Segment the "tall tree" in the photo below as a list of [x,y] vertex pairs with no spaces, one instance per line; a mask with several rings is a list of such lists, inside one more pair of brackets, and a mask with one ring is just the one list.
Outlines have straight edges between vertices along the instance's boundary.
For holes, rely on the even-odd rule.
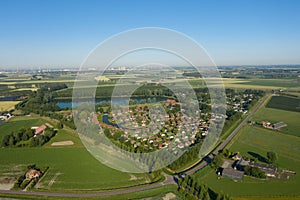
[[267,162],[270,164],[274,163],[275,161],[276,163],[277,157],[277,156],[275,152],[267,152]]

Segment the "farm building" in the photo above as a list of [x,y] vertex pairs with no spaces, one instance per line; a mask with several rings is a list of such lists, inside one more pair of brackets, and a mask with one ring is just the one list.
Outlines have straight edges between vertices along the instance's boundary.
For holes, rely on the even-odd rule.
[[4,114],[0,116],[1,121],[2,120],[8,121],[6,120],[8,120],[13,116],[9,113],[5,114]]
[[46,125],[42,125],[36,129],[35,130],[35,135],[39,135],[44,133],[44,132],[47,127]]
[[242,180],[244,173],[243,171],[234,170],[233,168],[225,168],[224,170],[223,168],[222,175],[222,176],[228,178],[238,181],[242,181]]
[[250,166],[253,167],[257,167],[264,172],[265,172],[265,174],[269,177],[275,177],[277,172],[277,168],[273,166],[265,164],[255,163],[250,163]]
[[26,179],[30,180],[35,178],[39,178],[41,174],[41,172],[37,170],[33,169],[29,169],[26,173]]
[[236,153],[233,157],[232,155],[232,159],[235,160],[242,160],[242,156],[238,153]]
[[250,161],[249,161],[242,159],[240,161],[239,159],[236,163],[234,168],[238,169],[239,170],[244,170],[245,166],[249,166],[250,165]]
[[274,124],[273,125],[273,129],[279,129],[287,126],[288,125],[283,122],[278,122]]

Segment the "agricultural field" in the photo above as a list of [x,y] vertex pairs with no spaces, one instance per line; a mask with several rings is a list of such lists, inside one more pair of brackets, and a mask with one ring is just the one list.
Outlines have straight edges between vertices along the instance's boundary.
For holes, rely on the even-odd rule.
[[0,112],[3,111],[8,111],[15,108],[14,107],[14,106],[19,103],[21,102],[19,101],[0,101]]
[[[44,119],[46,118],[42,118],[34,116],[16,116],[18,117],[13,117],[7,122],[3,123],[0,127],[0,140],[1,142],[4,136],[9,134],[12,132],[17,131],[22,128],[29,128],[33,126],[39,126],[46,123],[48,123],[50,122]],[[55,124],[50,124],[53,125]]]
[[264,86],[279,87],[283,88],[294,87],[299,87],[300,84],[299,79],[248,79],[248,81],[239,83],[240,84],[252,85],[256,86]]
[[281,168],[295,171],[297,174],[292,177],[288,180],[279,180],[275,179],[271,180],[261,180],[248,177],[244,177],[242,182],[234,182],[233,180],[225,178],[218,178],[214,170],[208,166],[200,172],[195,174],[199,181],[205,183],[210,187],[217,192],[223,192],[228,194],[233,197],[289,197],[300,196],[300,192],[298,188],[300,181],[300,177],[299,173],[300,169],[300,138],[298,137],[280,133],[258,127],[246,126],[241,130],[239,134],[229,146],[228,149],[234,152],[239,152],[243,155],[251,157],[252,152],[265,157],[268,151],[272,151],[277,152],[278,160],[275,164]]
[[[124,194],[116,195],[109,196],[109,200],[115,200],[134,199],[138,199],[157,200],[165,199],[172,200],[177,200],[181,199],[181,195],[177,190],[176,186],[174,185],[167,185],[158,188],[141,191],[133,193]],[[26,197],[30,199],[36,199],[59,200],[80,199],[83,197],[44,197],[25,195],[24,198]],[[88,199],[94,200],[98,200],[98,199],[102,200],[107,200],[108,198],[107,196],[102,196],[104,197],[98,196],[100,197],[89,197]],[[0,197],[15,198],[13,197],[20,198],[20,197],[21,196],[0,194]]]
[[296,98],[284,96],[273,96],[270,100],[266,106],[268,108],[272,108],[284,110],[289,111],[300,112],[300,98]]
[[36,190],[46,190],[51,189],[51,191],[63,190],[71,192],[73,191],[98,190],[122,187],[135,185],[145,183],[148,179],[147,175],[139,174],[129,174],[120,172],[103,165],[88,153],[85,148],[74,147],[72,148],[5,148],[0,151],[1,164],[0,168],[4,168],[7,166],[12,166],[36,164],[40,166],[49,166],[49,170],[39,182]]
[[[55,148],[59,148],[76,147],[83,147],[83,146],[80,139],[75,131],[72,130],[67,128],[63,128],[65,129],[59,129],[55,137],[51,138],[51,140],[44,145],[42,146],[44,147]],[[60,145],[54,146],[53,144],[60,142],[67,142],[65,141],[70,141],[74,144],[70,145]]]
[[[298,189],[300,182],[300,139],[299,135],[300,125],[299,123],[300,113],[296,112],[279,109],[269,108],[267,106],[270,101],[267,101],[262,108],[259,109],[252,118],[253,121],[269,121],[273,123],[281,121],[287,124],[287,127],[282,128],[278,131],[273,130],[253,125],[247,125],[243,127],[236,137],[231,141],[227,147],[231,152],[238,152],[242,155],[249,157],[256,154],[265,158],[268,151],[272,151],[276,153],[278,157],[278,161],[274,164],[282,169],[286,169],[294,171],[298,173],[287,180],[280,180],[276,179],[266,180],[261,180],[249,177],[244,177],[242,182],[234,182],[233,180],[224,178],[218,178],[214,170],[209,166],[193,175],[201,182],[206,184],[217,192],[222,192],[227,193],[235,199],[246,199],[250,197],[254,199],[258,198],[261,199],[274,197],[278,197],[288,199],[300,197],[300,192]],[[274,97],[273,95],[270,99]]]
[[[272,96],[270,101],[262,108],[259,110],[253,118],[253,121],[268,121],[272,123],[280,122],[281,121],[287,124],[287,126],[280,129],[278,132],[284,133],[297,136],[300,136],[300,125],[299,121],[300,117],[300,112],[288,111],[287,108],[290,109],[292,108],[293,104],[288,101],[287,102],[289,103],[285,104],[284,103],[280,104],[275,104],[281,106],[280,109],[270,108],[270,105],[274,105],[274,101],[272,101],[274,97],[277,98],[279,97],[279,100],[287,100],[286,98],[288,98],[288,100],[292,99],[292,100],[295,98],[284,97],[278,96]],[[286,110],[282,109],[285,108]]]
[[[7,174],[15,174],[13,177],[9,176],[9,178],[16,178],[23,170],[18,169],[20,172],[16,173],[14,172],[17,166],[25,169],[27,165],[34,164],[44,167],[49,166],[49,170],[39,182],[37,186],[39,190],[66,190],[70,192],[74,190],[78,191],[93,190],[98,190],[123,187],[141,184],[148,182],[151,178],[147,175],[141,174],[129,174],[120,172],[110,168],[96,160],[93,156],[89,154],[82,144],[79,138],[75,132],[67,127],[60,129],[55,137],[54,137],[42,147],[30,148],[2,148],[0,152],[0,158],[1,162],[0,167],[0,177],[7,176]],[[20,117],[15,117],[0,126],[0,140],[2,140],[3,136],[24,127],[38,126],[45,123],[51,123],[50,119],[44,117],[30,116],[22,116]],[[58,142],[63,142],[65,141],[72,141],[73,145],[63,146],[52,146],[53,143]]]

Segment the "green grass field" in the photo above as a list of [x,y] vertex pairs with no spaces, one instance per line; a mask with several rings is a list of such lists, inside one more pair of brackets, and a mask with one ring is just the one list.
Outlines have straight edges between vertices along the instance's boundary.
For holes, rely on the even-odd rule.
[[268,150],[269,151],[273,151],[277,153],[278,157],[277,165],[281,168],[292,170],[298,173],[289,180],[260,180],[248,177],[244,177],[243,182],[235,182],[230,179],[222,178],[218,179],[213,169],[207,167],[202,171],[195,175],[199,181],[205,183],[215,191],[227,193],[233,197],[265,197],[296,196],[300,196],[300,192],[298,188],[300,181],[300,177],[299,173],[300,169],[300,138],[295,136],[288,135],[257,127],[249,126],[245,126],[229,147],[230,151],[239,152],[243,155],[251,157],[248,152],[253,152],[265,157]]
[[[58,131],[55,137],[51,138],[51,140],[42,147],[56,148],[60,148],[77,147],[83,147],[83,146],[80,139],[76,133],[73,131],[65,128],[58,130]],[[61,142],[64,141],[71,141],[75,144],[72,145],[62,146],[51,146],[52,143],[57,142]]]
[[[177,190],[175,185],[168,185],[157,188],[133,193],[132,193],[117,195],[108,196],[100,197],[90,197],[87,199],[97,200],[95,199],[105,200],[109,199],[110,200],[115,200],[134,199],[157,200],[168,199],[170,199],[166,196],[171,193],[177,197],[171,199],[173,200],[177,200],[182,199],[180,194]],[[35,199],[58,200],[80,199],[84,199],[81,197],[76,198],[72,197],[44,197],[25,195],[27,196],[10,195],[0,194],[0,197],[6,198],[10,198]]]
[[[270,121],[271,123],[275,123],[281,121],[282,121],[287,124],[287,127],[285,127],[281,128],[279,132],[280,132],[292,135],[300,136],[300,125],[299,121],[300,117],[300,112],[296,112],[279,109],[269,108],[266,107],[269,105],[270,101],[266,104],[266,106],[262,108],[257,112],[253,118],[254,121]],[[271,100],[274,98],[272,96]]]
[[268,108],[272,108],[284,110],[298,112],[300,112],[300,100],[299,98],[295,98],[284,96],[273,96],[270,100],[266,106]]
[[291,87],[299,87],[300,84],[298,79],[248,79],[244,79],[248,81],[246,82],[242,82],[238,84],[242,84],[251,85],[263,86],[280,87],[284,88]]
[[72,148],[4,148],[0,150],[0,159],[1,161],[0,168],[4,168],[7,166],[13,166],[35,164],[39,166],[50,166],[49,170],[39,183],[38,188],[42,189],[54,191],[60,190],[77,192],[87,190],[97,190],[130,186],[146,182],[147,176],[142,174],[128,174],[109,168],[98,161],[83,148],[74,147]]
[[[0,177],[7,173],[14,174],[11,170],[22,167],[25,169],[28,164],[36,164],[39,166],[50,166],[49,170],[39,183],[38,186],[41,190],[58,190],[71,191],[98,190],[122,187],[131,186],[146,183],[149,179],[148,175],[142,174],[133,174],[123,173],[110,168],[96,160],[83,146],[77,134],[67,127],[58,131],[57,135],[41,148],[1,148],[0,151]],[[38,126],[45,123],[55,124],[56,123],[47,118],[35,116],[22,116],[20,117],[15,117],[0,126],[0,140],[2,140],[3,136],[24,127]],[[51,147],[52,142],[66,141],[70,140],[73,141],[75,145]],[[16,178],[20,172],[19,172],[15,174]]]
[[214,190],[218,192],[228,193],[229,195],[238,199],[257,198],[262,199],[272,197],[288,199],[298,197],[300,197],[300,191],[298,188],[300,181],[300,140],[299,133],[300,125],[299,123],[300,113],[278,109],[266,108],[267,101],[264,106],[257,111],[253,117],[253,121],[260,121],[264,120],[274,122],[282,121],[288,124],[288,126],[279,131],[272,130],[256,126],[246,125],[230,143],[227,147],[234,152],[239,152],[245,156],[251,157],[250,151],[265,157],[268,151],[274,151],[278,156],[277,166],[281,168],[295,171],[297,174],[288,180],[280,180],[276,179],[265,181],[248,177],[244,177],[243,182],[235,182],[229,179],[223,178],[218,178],[213,169],[209,166],[194,175],[200,182],[205,183]]
[[24,127],[27,128],[29,128],[33,126],[39,126],[43,124],[48,122],[41,118],[29,116],[23,116],[19,117],[15,117],[11,118],[8,122],[3,123],[0,127],[0,140],[1,142],[4,136],[9,134],[14,131],[18,131],[20,129]]

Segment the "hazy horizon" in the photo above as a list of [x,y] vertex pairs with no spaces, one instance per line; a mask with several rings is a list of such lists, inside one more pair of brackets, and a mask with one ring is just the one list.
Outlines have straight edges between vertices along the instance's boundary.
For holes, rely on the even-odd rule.
[[0,69],[41,67],[46,68],[68,68],[80,65],[92,50],[100,43],[106,39],[118,33],[132,29],[144,27],[159,27],[176,30],[194,39],[205,48],[217,66],[238,65],[291,65],[300,64],[300,41],[299,37],[300,31],[300,2],[295,0],[281,1],[211,1],[207,2],[201,1],[192,1],[186,2],[172,1],[172,3],[156,1],[132,1],[128,2],[118,1],[76,1],[76,4],[69,0],[61,1],[43,1],[30,0],[26,1],[0,1],[0,21],[1,25],[0,38]]

